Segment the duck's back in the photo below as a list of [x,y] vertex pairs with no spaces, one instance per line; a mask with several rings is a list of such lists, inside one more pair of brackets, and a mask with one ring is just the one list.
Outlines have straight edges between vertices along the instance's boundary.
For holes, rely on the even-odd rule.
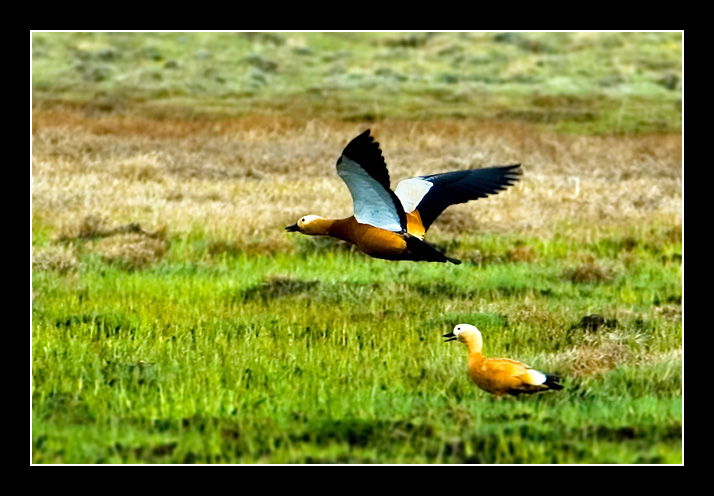
[[469,357],[469,374],[472,380],[477,386],[486,391],[497,395],[501,395],[512,392],[519,389],[523,384],[523,380],[522,376],[527,372],[527,367],[523,364],[513,360],[502,358],[484,358],[480,354]]

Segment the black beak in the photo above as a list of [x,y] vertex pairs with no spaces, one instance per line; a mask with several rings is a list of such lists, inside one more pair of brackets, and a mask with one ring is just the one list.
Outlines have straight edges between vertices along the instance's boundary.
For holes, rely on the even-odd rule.
[[299,230],[298,225],[296,224],[294,224],[290,226],[285,227],[286,231],[291,232],[298,232]]
[[446,339],[445,343],[446,342],[453,341],[453,340],[457,340],[457,338],[453,331],[442,336],[451,339]]

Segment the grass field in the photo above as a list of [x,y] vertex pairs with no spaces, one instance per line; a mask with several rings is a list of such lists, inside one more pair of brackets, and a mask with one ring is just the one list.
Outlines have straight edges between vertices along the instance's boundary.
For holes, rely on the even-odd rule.
[[[32,463],[682,463],[683,431],[681,37],[680,33],[330,33],[139,33],[34,33],[31,197]],[[463,262],[460,266],[375,260],[338,241],[284,232],[300,215],[350,216],[352,199],[333,167],[345,143],[369,126],[381,145],[393,182],[418,174],[521,162],[523,180],[497,196],[449,208],[435,223],[426,239]],[[527,397],[497,399],[474,387],[466,373],[466,348],[440,337],[461,322],[476,324],[484,335],[485,355],[511,357],[565,377],[563,391]]]

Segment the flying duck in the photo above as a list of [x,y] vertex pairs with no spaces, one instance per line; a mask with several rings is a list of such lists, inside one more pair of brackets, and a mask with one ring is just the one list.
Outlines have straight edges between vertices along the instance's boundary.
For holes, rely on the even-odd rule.
[[536,370],[520,362],[505,358],[484,358],[482,354],[482,335],[475,326],[467,324],[458,324],[452,332],[444,335],[447,342],[457,340],[465,344],[468,348],[468,373],[474,383],[480,388],[499,397],[507,394],[514,395],[535,393],[550,390],[559,390],[564,387],[559,383],[560,377]]
[[296,224],[286,227],[288,232],[299,232],[309,235],[326,235],[352,243],[365,253],[373,257],[391,260],[402,260],[461,263],[460,261],[445,255],[423,240],[431,224],[448,206],[496,194],[514,183],[520,176],[520,164],[458,171],[410,178],[400,181],[395,190],[391,191],[389,174],[378,142],[374,141],[369,129],[354,139],[346,146],[336,164],[337,172],[349,188],[354,204],[354,216],[343,219],[327,219],[314,215],[307,215],[300,218]]

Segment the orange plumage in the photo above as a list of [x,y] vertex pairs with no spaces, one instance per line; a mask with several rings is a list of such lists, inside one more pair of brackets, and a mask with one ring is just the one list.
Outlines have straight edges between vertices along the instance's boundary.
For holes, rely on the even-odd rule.
[[482,336],[476,327],[468,324],[460,324],[455,327],[454,331],[445,335],[447,341],[458,340],[466,345],[469,353],[468,362],[468,373],[473,382],[480,388],[497,396],[502,396],[506,394],[516,395],[520,394],[562,389],[562,385],[558,383],[559,377],[538,371],[518,361],[506,358],[485,358],[482,353]]

